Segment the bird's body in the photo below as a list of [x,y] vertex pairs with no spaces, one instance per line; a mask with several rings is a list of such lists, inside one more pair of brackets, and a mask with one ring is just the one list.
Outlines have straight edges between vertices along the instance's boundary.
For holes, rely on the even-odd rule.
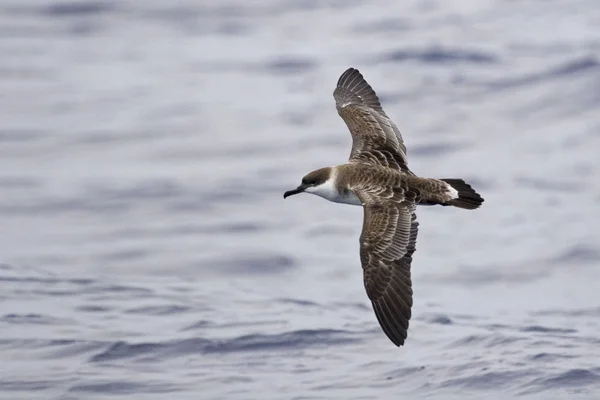
[[318,169],[306,175],[297,189],[286,192],[284,197],[303,192],[311,193],[337,203],[363,206],[364,212],[363,230],[360,239],[360,252],[365,288],[381,327],[391,341],[399,347],[406,339],[412,304],[412,286],[410,268],[418,231],[415,210],[417,205],[440,205],[471,209],[478,208],[484,200],[462,179],[435,179],[417,177],[408,167],[405,145],[398,129],[385,113],[374,91],[357,70],[350,68],[341,75],[334,93],[338,112],[348,127],[354,141],[349,160],[346,164]]
[[413,189],[414,200],[417,205],[450,205],[449,202],[459,197],[457,190],[443,180],[426,178],[421,178],[412,174],[405,174],[386,167],[358,162],[353,162],[332,167],[324,168],[313,172],[327,177],[324,184],[305,190],[306,192],[314,194],[333,202],[362,206],[363,202],[356,196],[355,191],[365,191],[374,195],[370,201],[375,201],[387,191],[398,192],[409,192]]

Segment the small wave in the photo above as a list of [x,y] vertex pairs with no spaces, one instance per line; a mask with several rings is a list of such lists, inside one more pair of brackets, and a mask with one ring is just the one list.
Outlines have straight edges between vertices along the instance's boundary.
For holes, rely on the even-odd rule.
[[118,381],[105,382],[76,385],[69,389],[69,392],[83,392],[109,394],[120,394],[159,393],[169,393],[181,390],[176,386],[166,382],[162,383],[158,383],[154,380],[150,382]]
[[571,370],[543,380],[544,384],[555,387],[561,387],[567,385],[575,385],[596,383],[600,383],[600,376],[586,369],[571,369]]
[[546,363],[553,362],[559,362],[562,360],[575,358],[575,356],[573,355],[562,354],[542,352],[543,353],[537,353],[528,357],[530,361]]
[[412,146],[410,150],[411,156],[424,157],[438,157],[441,155],[452,153],[467,147],[465,144],[453,143],[438,143],[419,145]]
[[386,380],[392,380],[396,378],[401,378],[403,379],[411,375],[419,373],[427,369],[425,366],[417,366],[413,367],[403,367],[399,368],[389,371],[384,374]]
[[487,372],[479,374],[474,374],[467,377],[457,378],[444,381],[439,385],[444,388],[455,387],[482,390],[496,390],[508,387],[510,385],[514,384],[515,380],[521,379],[528,374],[523,371],[503,371],[501,372]]
[[349,344],[358,341],[349,331],[329,330],[301,330],[272,335],[260,334],[246,335],[227,340],[215,340],[196,338],[158,343],[144,343],[132,344],[122,341],[110,344],[106,349],[90,358],[90,362],[104,362],[125,359],[163,359],[184,356],[195,353],[205,354],[210,353],[226,353],[256,351],[265,351],[287,349],[298,349],[311,347]]
[[202,329],[215,326],[214,325],[214,323],[208,320],[200,320],[181,329],[181,331],[186,331],[193,330]]
[[175,305],[157,305],[155,306],[150,306],[138,307],[131,309],[126,310],[125,313],[132,314],[137,314],[153,316],[159,316],[170,315],[174,314],[183,313],[191,309],[187,306]]
[[290,58],[286,59],[280,59],[269,62],[265,65],[265,69],[271,72],[282,74],[297,74],[307,72],[314,69],[316,66],[316,62],[312,60],[296,58]]
[[600,252],[593,248],[581,245],[576,245],[571,247],[561,254],[550,261],[560,264],[578,262],[578,263],[589,262],[597,262],[600,258]]
[[205,320],[201,320],[196,322],[181,329],[181,331],[187,331],[208,328],[221,329],[235,328],[239,329],[242,328],[249,328],[271,326],[281,326],[286,324],[286,320],[260,320],[255,319],[245,322],[241,322],[215,323],[211,321]]
[[357,341],[348,331],[322,329],[324,330],[301,330],[279,334],[271,335],[267,335],[259,334],[242,336],[231,340],[214,343],[206,348],[206,352],[211,352],[221,353],[225,352],[246,351],[274,350],[279,349],[296,349],[322,345],[326,346],[353,343]]
[[563,389],[572,389],[579,388],[589,390],[591,385],[600,386],[600,375],[587,369],[571,369],[567,371],[550,377],[536,378],[526,385],[522,394],[527,394],[536,393],[541,391]]
[[447,347],[454,348],[463,346],[466,347],[471,347],[475,345],[479,345],[487,348],[491,348],[500,346],[504,346],[512,343],[525,341],[526,339],[521,337],[513,336],[508,336],[496,333],[491,334],[483,335],[470,335],[455,341]]
[[383,57],[382,61],[399,62],[414,60],[424,63],[438,64],[459,63],[474,63],[479,64],[486,63],[494,63],[498,62],[498,58],[494,55],[490,53],[481,51],[458,49],[433,48],[424,50],[397,50],[387,54]]
[[150,295],[155,292],[151,289],[133,286],[128,285],[112,284],[105,285],[93,286],[87,289],[89,294],[110,293],[124,293],[134,295]]
[[98,257],[100,260],[108,262],[119,261],[134,261],[142,259],[149,257],[150,253],[148,250],[140,248],[136,249],[127,249],[109,252]]
[[68,17],[87,16],[95,14],[105,13],[111,11],[115,8],[115,4],[109,2],[87,1],[85,2],[65,2],[52,4],[43,9],[42,13],[49,16],[56,17]]
[[[52,340],[45,344],[41,344],[42,348],[48,346],[52,348],[52,351],[44,356],[44,358],[51,359],[60,359],[96,352],[105,347],[105,343],[97,341],[92,341],[70,340],[62,339],[64,340]],[[32,345],[28,345],[29,348]]]
[[56,382],[48,380],[6,380],[8,381],[0,380],[0,390],[4,392],[5,391],[32,391],[32,392],[45,390],[56,386]]
[[43,131],[27,130],[0,130],[0,142],[9,143],[20,143],[27,142],[36,141],[42,138],[47,135]]
[[577,330],[573,329],[565,328],[554,328],[541,326],[537,325],[532,325],[534,326],[529,326],[518,329],[522,332],[544,333],[545,334],[551,333],[558,334],[564,334],[577,333]]
[[449,316],[441,314],[437,314],[435,315],[423,316],[423,319],[430,323],[434,324],[445,325],[453,325],[454,323],[453,321]]
[[532,313],[532,315],[547,316],[573,317],[600,317],[600,306],[595,308],[578,309],[560,310],[545,310],[539,311]]
[[[123,341],[119,341],[110,345],[107,349],[91,357],[90,362],[104,362],[125,359],[132,359],[143,356],[150,358],[155,358],[160,356],[164,356],[165,350],[172,349],[179,346],[182,342],[181,341],[162,343],[143,343],[131,344]],[[204,346],[208,340],[197,339],[196,342],[199,342],[200,347]]]
[[285,304],[291,304],[303,307],[315,307],[319,308],[323,307],[323,306],[313,301],[309,300],[301,299],[286,298],[282,298],[275,301]]
[[219,271],[228,274],[237,274],[241,273],[250,274],[268,274],[282,272],[286,271],[294,267],[295,263],[293,259],[284,255],[272,254],[274,255],[258,255],[238,256],[229,259],[209,261],[205,263]]
[[30,314],[22,314],[10,313],[0,317],[0,321],[6,323],[12,324],[27,325],[52,325],[63,324],[68,320],[64,320],[57,318],[45,315],[32,313]]
[[489,86],[494,90],[503,89],[509,89],[518,86],[536,84],[543,81],[562,78],[580,74],[590,71],[599,70],[600,68],[600,64],[595,57],[590,56],[569,61],[561,65],[548,69],[544,71],[510,79],[505,79],[492,82]]
[[[79,278],[69,279],[55,277],[50,275],[42,276],[7,276],[9,275],[1,276],[0,274],[0,282],[34,283],[38,283],[46,285],[60,284],[65,283],[80,286],[89,286],[95,283],[94,279]],[[10,271],[14,273],[19,273],[20,270],[9,265],[3,264],[0,270]],[[41,270],[33,270],[33,273],[45,274],[48,272]]]
[[21,349],[29,351],[35,350],[40,358],[49,360],[58,359],[62,360],[68,357],[96,352],[106,347],[106,343],[99,341],[92,341],[68,339],[54,339],[50,340],[32,339],[2,339],[0,344],[7,349]]

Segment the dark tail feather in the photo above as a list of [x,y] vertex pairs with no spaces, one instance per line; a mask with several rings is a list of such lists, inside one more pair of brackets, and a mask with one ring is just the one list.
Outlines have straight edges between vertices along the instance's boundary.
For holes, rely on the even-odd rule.
[[451,186],[458,191],[458,198],[449,201],[448,204],[457,207],[465,209],[475,209],[479,207],[485,200],[468,184],[464,180],[460,179],[440,179],[447,183]]

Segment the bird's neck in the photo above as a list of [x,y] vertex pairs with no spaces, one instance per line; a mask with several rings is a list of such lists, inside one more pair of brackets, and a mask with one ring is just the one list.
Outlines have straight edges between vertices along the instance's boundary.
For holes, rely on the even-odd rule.
[[346,188],[340,187],[338,179],[338,171],[333,167],[330,178],[322,184],[311,189],[309,192],[332,202],[354,205],[362,205],[362,203],[354,193]]

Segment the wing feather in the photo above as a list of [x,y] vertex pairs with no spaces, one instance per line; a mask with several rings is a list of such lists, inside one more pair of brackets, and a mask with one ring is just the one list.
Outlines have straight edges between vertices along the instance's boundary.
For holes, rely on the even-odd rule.
[[338,113],[346,124],[353,138],[353,144],[349,160],[357,162],[367,162],[381,165],[410,173],[407,162],[406,149],[400,131],[391,119],[385,113],[375,92],[359,71],[353,68],[349,68],[340,76],[334,94]]
[[[401,193],[395,193],[393,197],[379,202],[375,204],[364,202],[364,216],[363,229],[360,241],[360,253],[363,270],[365,288],[381,328],[391,341],[398,346],[404,345],[411,316],[412,298],[413,294],[410,269],[412,260],[412,255],[415,251],[418,228],[413,199]],[[367,197],[364,193],[356,192],[359,198]]]

